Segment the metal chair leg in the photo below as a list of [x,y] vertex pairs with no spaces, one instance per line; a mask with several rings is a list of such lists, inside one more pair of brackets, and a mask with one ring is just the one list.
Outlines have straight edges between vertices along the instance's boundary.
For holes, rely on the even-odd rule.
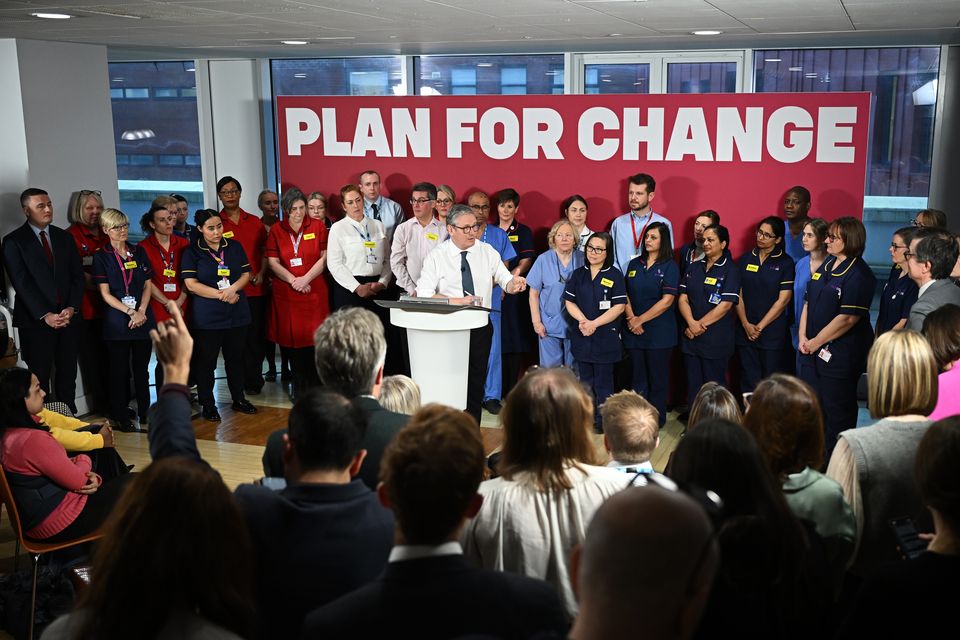
[[15,547],[14,565],[13,569],[15,574],[18,570],[18,566],[20,551],[20,540],[17,536]]
[[28,640],[33,640],[34,634],[35,614],[36,598],[38,575],[38,569],[40,554],[31,554],[33,567],[32,576],[32,585],[30,611],[30,623],[28,631]]

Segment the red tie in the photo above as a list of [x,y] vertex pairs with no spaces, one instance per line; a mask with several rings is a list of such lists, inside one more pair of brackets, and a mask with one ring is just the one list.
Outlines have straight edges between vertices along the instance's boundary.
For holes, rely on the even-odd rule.
[[47,237],[45,230],[41,230],[39,235],[40,235],[41,242],[49,264],[52,266],[54,265],[54,257],[49,243]]

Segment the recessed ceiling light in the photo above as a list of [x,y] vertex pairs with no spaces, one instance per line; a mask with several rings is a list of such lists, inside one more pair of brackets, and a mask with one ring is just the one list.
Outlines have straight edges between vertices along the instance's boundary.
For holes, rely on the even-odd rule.
[[49,13],[37,12],[35,13],[31,13],[32,16],[43,19],[69,19],[73,17],[72,15],[59,13]]
[[700,30],[692,32],[693,35],[702,36],[709,36],[720,35],[723,31],[715,30]]
[[297,40],[284,40],[283,39],[282,44],[287,45],[307,45],[308,43],[307,41]]
[[480,67],[493,67],[493,63],[487,62],[480,62],[482,63],[477,63],[477,66]]
[[790,67],[789,66],[788,71],[793,72],[798,72],[802,71],[802,67]]
[[293,77],[296,78],[300,79],[304,79],[308,76],[307,75],[306,73],[295,73]]
[[523,37],[522,35],[522,39],[527,40],[532,39],[533,37],[528,35],[524,35]]
[[780,58],[768,58],[770,59],[765,59],[764,62],[771,63],[778,63],[782,61]]
[[806,73],[805,76],[807,78],[817,78],[819,74],[815,73]]
[[110,80],[113,82],[123,82],[125,78],[121,77],[117,77]]
[[608,37],[621,37],[624,35],[620,33],[611,33],[606,36]]

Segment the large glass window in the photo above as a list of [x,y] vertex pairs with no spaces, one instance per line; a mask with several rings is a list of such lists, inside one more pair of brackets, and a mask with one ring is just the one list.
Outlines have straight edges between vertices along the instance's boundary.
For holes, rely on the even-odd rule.
[[559,54],[551,55],[439,56],[421,56],[414,59],[416,95],[526,94],[563,94],[563,56]]
[[667,93],[703,94],[708,93],[735,93],[737,89],[737,62],[673,62],[667,64]]
[[645,94],[650,92],[650,63],[625,63],[623,64],[588,64],[584,66],[584,94],[629,94],[636,93]]
[[939,62],[939,47],[791,50],[755,51],[755,92],[866,91],[873,95],[864,218],[868,231],[867,259],[873,264],[886,266],[890,263],[886,249],[893,231],[909,223],[916,211],[926,207],[930,180]]
[[198,119],[194,62],[183,62],[157,62],[109,63],[109,69],[120,200],[119,207],[134,220],[148,210],[150,202],[159,194],[181,193],[192,203],[203,202]]
[[406,91],[403,85],[401,57],[385,57],[275,60],[271,61],[273,95],[328,95],[371,96],[404,95]]

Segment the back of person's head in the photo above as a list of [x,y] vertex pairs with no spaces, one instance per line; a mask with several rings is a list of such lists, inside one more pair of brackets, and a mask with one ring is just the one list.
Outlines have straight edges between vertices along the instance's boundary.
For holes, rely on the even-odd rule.
[[403,375],[392,375],[383,378],[379,397],[379,401],[382,407],[388,410],[407,415],[412,415],[421,407],[421,393],[418,384],[410,377]]
[[205,463],[181,457],[170,457],[153,462],[130,483],[108,519],[94,557],[93,574],[97,577],[81,594],[78,607],[87,613],[79,638],[117,639],[155,637],[171,612],[192,612],[244,638],[253,635],[253,556],[245,522],[231,494],[219,475]]
[[935,422],[926,431],[918,447],[915,460],[914,475],[916,484],[924,504],[938,513],[955,536],[960,535],[960,474],[957,470],[960,465],[960,416],[955,415]]
[[403,544],[418,545],[436,545],[456,537],[464,517],[473,515],[481,504],[477,491],[485,469],[484,449],[477,425],[469,415],[446,406],[431,404],[419,410],[389,444],[381,460],[379,492],[383,503],[393,510]]
[[915,217],[915,222],[919,228],[940,228],[945,229],[947,226],[947,216],[945,212],[939,209],[927,208],[918,212]]
[[704,509],[686,494],[650,485],[630,488],[611,497],[600,506],[590,523],[583,546],[575,553],[575,586],[581,607],[572,638],[627,637],[642,629],[644,638],[662,638],[683,639],[691,636],[696,627],[706,601],[719,560],[719,551],[713,535],[713,527]]
[[918,229],[914,236],[917,242],[913,252],[915,260],[919,263],[930,262],[930,277],[934,279],[945,279],[949,277],[958,259],[959,248],[956,240],[952,234],[945,229],[936,227],[925,227]]
[[721,418],[738,424],[742,422],[742,414],[740,408],[731,392],[716,382],[711,381],[703,384],[699,390],[689,410],[687,429],[689,431],[693,429],[701,422],[708,419]]
[[14,427],[37,428],[38,426],[28,410],[26,404],[26,400],[31,391],[33,375],[30,370],[20,367],[13,367],[5,369],[0,369],[0,434],[6,429]]
[[349,398],[370,394],[375,384],[384,362],[387,348],[383,326],[379,318],[371,311],[357,307],[348,307],[337,311],[327,317],[314,334],[316,368],[320,379],[323,383]]
[[824,427],[820,403],[815,392],[808,384],[793,376],[778,373],[759,381],[752,395],[743,422],[744,427],[753,434],[774,475],[782,481],[786,475],[802,471],[806,467],[819,470],[823,462],[824,450]]
[[953,367],[960,358],[960,306],[952,304],[946,304],[929,313],[923,322],[923,334],[930,345],[939,370],[943,371]]
[[596,462],[596,454],[591,439],[594,417],[593,404],[587,392],[567,368],[541,368],[525,375],[509,394],[500,415],[504,433],[502,455],[498,472],[509,481],[516,473],[529,472],[533,474],[539,487],[543,489],[556,490],[568,489],[572,486],[566,475],[566,468],[571,464]]
[[629,463],[640,463],[649,461],[658,443],[659,423],[658,410],[639,394],[630,390],[623,390],[609,397],[601,407],[601,412],[604,436],[612,458],[618,462]]
[[925,416],[930,414],[936,406],[938,397],[938,369],[931,347],[921,334],[910,329],[885,332],[878,337],[870,351],[867,364],[868,386],[868,406],[871,416],[878,418],[916,414]]
[[290,412],[288,420],[288,436],[301,470],[341,471],[348,468],[362,447],[367,428],[367,417],[365,412],[339,393],[321,388],[315,388],[307,391],[299,398]]

